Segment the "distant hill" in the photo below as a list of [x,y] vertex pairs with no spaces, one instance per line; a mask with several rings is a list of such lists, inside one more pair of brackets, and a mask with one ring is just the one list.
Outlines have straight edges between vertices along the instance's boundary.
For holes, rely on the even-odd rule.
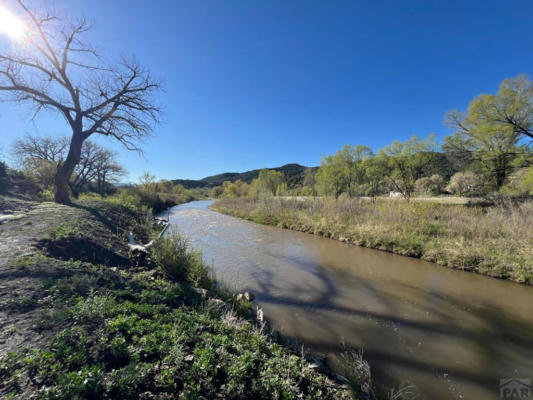
[[[254,179],[257,178],[261,169],[257,169],[240,173],[233,172],[229,172],[207,177],[200,180],[177,179],[172,181],[173,183],[182,185],[186,188],[211,188],[217,186],[221,186],[224,181],[229,181],[233,182],[239,180],[249,183]],[[289,188],[293,188],[301,185],[306,167],[298,164],[287,164],[280,167],[268,169],[282,172],[285,176]],[[311,167],[311,169],[316,169],[319,167]]]
[[[179,179],[171,181],[175,184],[179,184],[188,189],[199,188],[210,188],[222,185],[224,181],[228,181],[232,182],[239,180],[249,183],[258,176],[261,169],[257,169],[240,173],[234,172],[229,172],[211,176],[199,180]],[[436,152],[431,153],[432,162],[426,166],[422,172],[423,176],[430,176],[434,174],[438,174],[448,179],[457,171],[454,167],[453,164],[444,153]],[[293,163],[274,168],[267,168],[270,170],[280,171],[284,174],[289,188],[294,188],[302,185],[305,169],[310,168],[315,172],[319,167],[308,167]]]

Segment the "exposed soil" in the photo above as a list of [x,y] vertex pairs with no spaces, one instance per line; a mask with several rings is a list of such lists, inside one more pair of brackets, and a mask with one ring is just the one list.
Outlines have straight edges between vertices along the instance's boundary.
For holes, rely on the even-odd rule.
[[[44,280],[73,274],[61,260],[89,261],[93,263],[114,266],[129,266],[128,251],[124,238],[130,229],[134,231],[135,237],[142,241],[148,240],[147,232],[138,227],[140,221],[126,208],[110,206],[102,202],[91,202],[68,206],[51,203],[36,203],[8,197],[0,197],[0,215],[14,217],[0,222],[0,356],[21,347],[36,347],[45,337],[31,328],[35,319],[39,314],[39,290]],[[54,230],[65,226],[75,233],[60,238],[54,237]],[[54,331],[47,331],[46,335],[51,335]]]

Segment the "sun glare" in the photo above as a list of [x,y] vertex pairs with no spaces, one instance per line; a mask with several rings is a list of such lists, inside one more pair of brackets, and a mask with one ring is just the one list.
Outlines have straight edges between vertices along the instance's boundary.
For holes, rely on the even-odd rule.
[[0,5],[0,34],[4,34],[8,36],[13,39],[20,39],[24,35],[25,29],[24,24],[8,10]]

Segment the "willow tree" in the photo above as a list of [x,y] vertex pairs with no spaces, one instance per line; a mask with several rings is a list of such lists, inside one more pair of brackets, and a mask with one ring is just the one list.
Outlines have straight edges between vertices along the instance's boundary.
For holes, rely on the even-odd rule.
[[154,96],[160,88],[160,83],[152,78],[149,72],[141,67],[136,60],[123,58],[120,62],[111,65],[102,59],[94,46],[82,39],[90,28],[84,19],[73,21],[61,19],[51,13],[34,11],[27,7],[23,0],[17,0],[26,34],[11,45],[11,49],[0,49],[0,91],[4,99],[30,105],[34,117],[43,111],[56,113],[62,116],[70,133],[69,149],[66,158],[59,163],[55,178],[55,201],[59,203],[70,203],[68,188],[69,180],[79,162],[83,143],[93,135],[102,135],[116,139],[128,149],[140,151],[142,140],[151,134],[153,125],[159,121],[160,109],[154,102]]

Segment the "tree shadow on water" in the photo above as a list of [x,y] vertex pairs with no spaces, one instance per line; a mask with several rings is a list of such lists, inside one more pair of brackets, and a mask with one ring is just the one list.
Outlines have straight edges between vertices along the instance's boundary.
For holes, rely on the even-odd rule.
[[[264,267],[256,272],[257,283],[256,298],[260,304],[289,312],[298,312],[298,318],[282,320],[287,331],[296,333],[310,349],[325,353],[338,353],[340,348],[340,331],[347,345],[362,344],[365,349],[365,356],[374,370],[376,377],[390,387],[399,383],[394,370],[411,371],[420,385],[423,398],[445,399],[450,397],[451,393],[442,393],[442,388],[450,389],[454,385],[473,393],[494,393],[494,398],[498,398],[499,379],[512,376],[533,378],[533,320],[514,315],[492,304],[484,303],[472,304],[465,298],[398,282],[399,290],[387,291],[369,280],[358,277],[353,290],[361,292],[361,301],[339,302],[340,289],[346,290],[342,283],[332,278],[329,272],[318,265],[299,258],[291,258],[290,263],[312,275],[321,285],[310,301],[300,300],[304,294],[309,299],[309,290],[317,290],[305,286],[305,281],[294,280],[294,287],[287,287],[286,281],[281,291],[276,281],[279,277],[276,272]],[[416,348],[412,354],[396,343],[379,341],[391,340],[393,328],[413,344],[423,340],[426,347]],[[304,332],[307,327],[302,327],[301,318],[307,318],[311,324],[321,322],[313,334]],[[402,307],[406,308],[406,300],[402,292],[415,299],[420,299],[420,303],[409,305],[413,312],[400,312]],[[368,307],[363,301],[369,296],[381,306]],[[446,348],[438,349],[439,343],[446,343]],[[339,341],[337,347],[330,344],[335,341]],[[420,318],[427,313],[431,318]],[[369,325],[368,320],[377,322]]]

